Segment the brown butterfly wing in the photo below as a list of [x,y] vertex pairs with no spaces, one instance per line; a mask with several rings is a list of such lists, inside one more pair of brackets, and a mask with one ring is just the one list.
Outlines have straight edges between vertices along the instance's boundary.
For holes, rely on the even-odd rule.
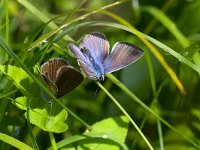
[[60,67],[68,65],[67,64],[64,60],[56,58],[57,59],[53,58],[55,59],[52,59],[48,61],[41,66],[41,72],[43,75],[54,83],[56,82],[57,76],[57,70],[61,69],[60,68]]
[[63,96],[71,91],[75,88],[82,82],[83,78],[82,74],[81,74],[77,71],[68,65],[64,60],[58,58],[56,59],[52,59],[48,61],[41,66],[41,73],[45,83],[51,92],[58,98],[62,97]]
[[82,74],[77,71],[73,68],[69,66],[62,66],[62,68],[61,66],[57,72],[58,73],[57,75],[57,79],[55,83],[57,87],[58,91],[57,96],[58,98],[63,96],[67,94],[77,87],[81,82],[82,82],[83,78]]

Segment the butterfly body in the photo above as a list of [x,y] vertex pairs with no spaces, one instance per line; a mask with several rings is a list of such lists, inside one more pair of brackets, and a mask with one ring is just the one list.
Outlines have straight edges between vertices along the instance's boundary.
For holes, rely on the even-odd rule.
[[79,66],[80,66],[82,71],[86,74],[86,76],[92,80],[96,80],[103,81],[104,79],[104,74],[113,72],[123,68],[129,65],[137,60],[142,57],[143,53],[142,49],[134,45],[127,42],[117,42],[113,47],[110,53],[109,51],[109,47],[110,49],[109,43],[104,35],[100,33],[96,32],[95,33],[87,34],[83,39],[79,47],[72,43],[69,44],[69,50],[77,57]]
[[[83,62],[85,61],[78,60],[78,63],[82,70],[85,70],[85,72],[84,72],[88,77],[89,78],[93,80],[104,80],[104,70],[101,62],[97,60],[99,59],[96,58],[96,56],[89,55],[85,55],[86,59],[87,57],[88,63]],[[89,71],[86,71],[87,70]]]

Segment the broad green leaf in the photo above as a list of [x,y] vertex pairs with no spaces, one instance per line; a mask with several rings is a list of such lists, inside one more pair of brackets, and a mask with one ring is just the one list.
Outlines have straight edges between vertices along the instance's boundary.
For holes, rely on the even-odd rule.
[[47,109],[41,109],[37,108],[32,110],[29,113],[31,119],[31,123],[32,123],[38,126],[44,130],[47,131],[51,132],[60,133],[66,131],[68,128],[67,124],[63,122],[65,121],[67,117],[67,113],[64,109],[58,113],[55,117],[53,116],[48,116],[48,114]]
[[[128,149],[125,144],[125,140],[127,133],[128,129],[129,121],[125,116],[121,116],[119,117],[109,118],[98,122],[93,125],[91,130],[86,132],[82,135],[76,135],[66,138],[63,140],[57,143],[57,148],[74,148],[73,144],[76,142],[78,145],[78,149],[80,150],[85,149],[106,150],[108,149],[111,150],[125,149],[126,150]],[[47,149],[50,150],[51,148]]]
[[[31,108],[29,110],[29,118],[31,123],[36,125],[40,127],[42,129],[46,131],[52,132],[59,133],[66,131],[68,128],[67,123],[66,125],[65,121],[68,115],[66,110],[58,108],[58,106],[53,104],[52,105],[47,103],[44,100],[39,100],[41,101],[35,102],[38,100],[34,99],[31,99],[30,103],[27,98],[28,97],[19,97],[15,99],[15,102],[16,106],[23,110],[27,110],[27,108]],[[25,113],[26,118],[27,117],[27,113]],[[44,104],[46,103],[46,106]],[[37,104],[39,105],[36,105]]]
[[28,96],[30,93],[27,91],[32,91],[33,93],[34,87],[32,86],[33,82],[32,80],[24,70],[15,66],[7,65],[0,65],[0,70],[14,81],[15,86],[24,94]]
[[[128,120],[125,116],[123,116],[119,117],[109,118],[96,123],[92,126],[92,130],[88,132],[85,133],[85,135],[92,137],[94,137],[83,141],[81,145],[80,144],[78,150],[85,149],[91,149],[100,150],[104,149],[115,150],[121,149],[119,145],[124,145],[122,144],[126,141],[125,140],[127,133],[129,121]],[[104,139],[110,139],[110,142],[109,140],[105,141]],[[124,146],[123,149],[126,149]],[[97,138],[96,140],[94,139]]]

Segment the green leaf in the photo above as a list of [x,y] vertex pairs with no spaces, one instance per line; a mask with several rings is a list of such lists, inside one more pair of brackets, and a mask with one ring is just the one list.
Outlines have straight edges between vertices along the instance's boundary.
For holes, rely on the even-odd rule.
[[[124,142],[127,134],[129,122],[128,118],[124,116],[120,116],[120,117],[109,118],[96,123],[93,125],[91,130],[86,132],[82,135],[77,135],[66,138],[63,140],[57,143],[57,148],[72,148],[74,147],[70,144],[78,143],[78,148],[79,150],[84,149],[91,149],[100,150],[105,149],[114,150],[123,149],[127,150],[128,149]],[[51,148],[47,149],[50,150]]]
[[84,141],[82,141],[82,143],[78,148],[79,150],[84,149],[90,149],[101,150],[103,149],[116,150],[120,149],[120,146],[124,148],[122,149],[127,149],[125,145],[124,144],[127,133],[129,121],[126,116],[123,116],[119,117],[109,118],[96,123],[92,126],[92,130],[90,132],[86,132],[85,135],[92,137]]
[[[46,131],[52,132],[59,133],[66,131],[68,128],[67,123],[66,125],[65,121],[68,115],[66,110],[58,108],[58,106],[53,104],[51,104],[46,103],[47,106],[45,106],[45,101],[43,100],[36,102],[38,100],[34,99],[33,99],[29,102],[27,98],[28,97],[19,97],[14,100],[17,107],[23,110],[27,110],[27,108],[32,108],[30,109],[29,110],[29,118],[31,123],[38,126],[42,129]],[[26,119],[27,117],[27,113],[25,113]],[[52,107],[50,106],[52,105]]]
[[33,92],[34,87],[32,86],[33,82],[33,81],[24,70],[15,66],[7,65],[0,65],[0,70],[14,81],[15,86],[24,94],[28,96],[30,96],[30,93],[27,91],[31,91]]
[[43,130],[51,132],[60,133],[66,131],[68,128],[67,124],[64,123],[67,117],[67,113],[64,109],[59,112],[55,117],[51,116],[49,118],[48,114],[47,109],[43,109],[35,108],[37,109],[30,110],[29,114],[31,119],[30,118],[31,123],[36,125],[43,129]]

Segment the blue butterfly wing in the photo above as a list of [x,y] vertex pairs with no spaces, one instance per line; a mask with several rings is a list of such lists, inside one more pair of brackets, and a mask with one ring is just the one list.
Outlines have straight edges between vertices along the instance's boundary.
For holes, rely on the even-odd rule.
[[108,56],[109,54],[109,43],[106,38],[105,35],[102,34],[97,32],[96,32],[89,34],[85,35],[85,37],[83,39],[81,45],[80,43],[80,48],[83,53],[87,55],[89,54],[87,53],[90,53],[90,57],[94,59],[100,63],[98,64],[102,64]]
[[89,79],[93,80],[97,80],[98,78],[96,71],[95,71],[93,66],[91,65],[86,64],[80,60],[78,60],[78,63],[81,68],[81,69]]
[[87,77],[93,80],[96,80],[97,74],[95,69],[91,61],[92,60],[94,60],[91,56],[90,52],[86,49],[79,49],[75,44],[71,43],[68,46],[69,50],[75,55],[78,60],[78,63],[81,68],[81,69],[85,74]]
[[90,63],[89,62],[88,57],[78,48],[80,47],[78,47],[74,44],[73,43],[69,43],[68,48],[75,56],[78,60],[80,60],[86,64]]
[[144,54],[142,49],[135,45],[131,44],[127,42],[117,42],[113,47],[111,51],[111,54],[108,56],[103,64],[104,72],[106,73],[110,73],[116,71],[125,67],[133,63],[143,56],[143,54]]

